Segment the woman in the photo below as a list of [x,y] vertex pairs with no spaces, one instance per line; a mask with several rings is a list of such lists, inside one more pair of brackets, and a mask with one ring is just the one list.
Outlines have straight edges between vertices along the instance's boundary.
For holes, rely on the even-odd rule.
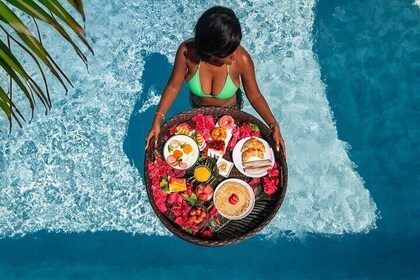
[[193,107],[212,106],[228,107],[240,110],[242,103],[242,93],[239,88],[241,81],[249,102],[269,126],[272,131],[277,151],[281,147],[285,155],[286,153],[285,145],[281,134],[279,125],[259,89],[256,81],[253,62],[249,54],[240,44],[242,37],[241,29],[239,21],[232,10],[221,6],[217,6],[209,9],[200,17],[195,27],[195,37],[187,40],[180,44],[176,54],[173,70],[168,82],[164,90],[155,115],[153,123],[146,140],[146,149],[153,135],[156,143],[160,132],[160,124],[169,108],[173,103],[181,88],[184,80],[186,81],[190,90],[190,102]]

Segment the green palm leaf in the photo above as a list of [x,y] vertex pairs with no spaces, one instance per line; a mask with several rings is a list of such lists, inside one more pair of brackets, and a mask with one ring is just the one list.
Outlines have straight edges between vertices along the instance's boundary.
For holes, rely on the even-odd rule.
[[[76,51],[78,55],[86,65],[87,61],[86,57],[79,48],[73,41],[70,36],[59,23],[56,19],[52,17],[47,13],[38,5],[32,0],[5,0],[22,11],[31,16],[35,18],[43,21],[49,24],[55,28],[73,47]],[[87,44],[88,48],[90,46]]]
[[83,2],[80,0],[68,0],[68,1],[81,15],[84,22],[85,20],[85,15],[83,7]]
[[[13,101],[12,86],[14,82],[20,90],[19,93],[24,95],[28,101],[31,112],[33,117],[36,104],[36,100],[40,100],[47,113],[51,106],[51,102],[46,78],[42,69],[41,63],[48,67],[51,72],[60,82],[67,93],[67,84],[73,85],[66,75],[53,59],[49,53],[44,47],[40,38],[40,34],[36,20],[42,21],[48,24],[52,27],[73,47],[77,54],[87,67],[87,58],[68,33],[61,24],[54,18],[57,17],[75,33],[83,44],[92,54],[93,51],[86,39],[86,35],[85,31],[63,6],[56,0],[0,0],[0,28],[6,36],[7,40],[7,44],[0,38],[0,66],[10,78],[9,90],[6,90],[0,86],[0,108],[9,120],[10,128],[12,127],[12,120],[14,120],[20,125],[25,119]],[[25,53],[29,55],[37,65],[42,77],[44,83],[45,89],[41,88],[38,84],[26,71],[23,65],[19,62],[19,58],[14,55],[11,47],[10,40],[19,48],[23,49]],[[18,9],[34,19],[39,39],[36,38],[30,30],[6,3]],[[82,0],[67,0],[81,15],[84,22],[85,16]],[[5,27],[9,25],[19,39],[15,38]]]

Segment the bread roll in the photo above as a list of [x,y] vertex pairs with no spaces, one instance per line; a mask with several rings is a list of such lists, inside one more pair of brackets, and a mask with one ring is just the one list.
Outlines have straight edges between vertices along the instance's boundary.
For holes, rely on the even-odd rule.
[[248,161],[250,157],[258,157],[262,159],[264,159],[264,154],[261,150],[253,148],[252,148],[245,150],[242,154],[242,162],[244,163]]
[[264,153],[266,152],[266,149],[263,143],[264,142],[262,142],[256,138],[250,138],[249,140],[245,141],[243,147],[242,145],[241,151],[242,153],[249,149],[255,149],[259,150]]

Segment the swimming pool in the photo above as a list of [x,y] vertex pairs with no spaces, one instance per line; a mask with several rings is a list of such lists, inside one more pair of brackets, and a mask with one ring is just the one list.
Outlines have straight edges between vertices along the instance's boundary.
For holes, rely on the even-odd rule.
[[[353,2],[301,1],[225,1],[224,4],[235,9],[243,25],[245,46],[253,54],[260,86],[281,123],[284,136],[288,146],[289,186],[285,201],[278,215],[259,236],[233,246],[214,250],[195,247],[173,237],[159,223],[149,207],[142,184],[142,143],[161,90],[165,84],[178,42],[190,36],[196,15],[207,8],[207,2],[165,1],[143,3],[94,1],[85,5],[89,18],[87,26],[96,55],[90,58],[90,74],[75,62],[70,50],[63,52],[70,57],[63,60],[77,89],[67,96],[57,94],[53,110],[48,117],[38,116],[34,123],[8,137],[2,135],[0,153],[1,186],[0,223],[0,274],[12,279],[31,274],[31,279],[52,277],[61,270],[65,278],[135,278],[140,275],[164,278],[189,276],[206,269],[210,278],[227,272],[233,278],[384,278],[393,277],[414,278],[418,273],[415,248],[418,243],[418,165],[414,160],[417,151],[419,72],[419,28],[420,8],[409,1],[353,1]],[[188,108],[183,90],[169,115]],[[165,16],[168,9],[186,16],[174,18]],[[48,34],[46,41],[60,46],[58,39]],[[245,109],[252,112],[249,104]]]

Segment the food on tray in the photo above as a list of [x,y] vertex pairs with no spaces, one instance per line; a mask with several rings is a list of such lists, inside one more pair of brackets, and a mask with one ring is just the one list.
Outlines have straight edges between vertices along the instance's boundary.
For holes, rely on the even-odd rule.
[[255,149],[259,150],[264,153],[266,152],[266,149],[264,145],[261,141],[256,138],[250,138],[249,140],[245,141],[241,149],[241,151],[242,153],[249,149]]
[[203,222],[207,217],[207,212],[204,208],[198,207],[193,207],[188,214],[188,218],[190,222],[192,222],[197,225]]
[[207,201],[211,199],[213,195],[213,188],[208,184],[200,184],[195,191],[195,193],[199,200],[203,201]]
[[196,132],[196,140],[197,144],[201,147],[205,142],[205,140],[201,133],[200,132]]
[[246,150],[242,153],[242,161],[243,163],[247,162],[250,158],[254,157],[258,157],[262,159],[264,159],[264,152],[261,151],[261,150],[254,148],[250,148]]
[[228,115],[224,115],[226,116],[221,117],[218,122],[219,126],[226,129],[231,129],[233,128],[235,124],[234,119],[230,116]]
[[263,160],[258,160],[248,161],[243,163],[244,171],[252,175],[254,175],[262,173],[266,171],[271,168],[272,168],[272,161],[269,159],[265,159]]
[[262,160],[258,160],[248,161],[243,164],[244,168],[254,168],[270,166],[271,168],[272,164],[272,161],[269,159],[264,159]]
[[209,149],[212,149],[216,151],[220,151],[223,152],[225,148],[225,142],[221,140],[212,140],[214,141],[209,141],[208,144]]
[[197,144],[191,137],[184,135],[176,135],[168,139],[163,148],[164,157],[167,163],[173,168],[180,170],[184,170],[189,168],[194,165],[198,158],[199,154],[199,148]]
[[267,166],[263,167],[247,168],[243,168],[245,169],[243,170],[249,174],[253,175],[257,175],[267,171],[267,170],[271,168],[271,166]]
[[220,184],[216,190],[214,196],[214,202],[216,207],[221,215],[227,218],[234,219],[238,219],[242,218],[248,214],[253,206],[252,190],[248,189],[241,181],[237,180],[228,179]]
[[226,177],[228,177],[231,171],[234,164],[231,162],[226,160],[221,157],[219,157],[219,158],[216,164],[217,164],[218,170],[219,171],[219,175]]
[[181,191],[185,191],[187,188],[186,183],[186,179],[182,178],[178,178],[174,177],[169,180],[169,187],[171,192],[176,192],[176,191],[180,192]]
[[221,127],[215,127],[211,132],[211,137],[213,140],[217,140],[224,141],[226,139],[227,133],[225,128]]
[[188,128],[184,126],[180,125],[176,127],[176,130],[178,134],[187,135],[189,135],[191,132],[192,131]]
[[201,182],[205,182],[211,177],[211,173],[210,169],[207,166],[203,165],[199,165],[201,166],[197,166],[194,170],[194,176],[197,181]]

